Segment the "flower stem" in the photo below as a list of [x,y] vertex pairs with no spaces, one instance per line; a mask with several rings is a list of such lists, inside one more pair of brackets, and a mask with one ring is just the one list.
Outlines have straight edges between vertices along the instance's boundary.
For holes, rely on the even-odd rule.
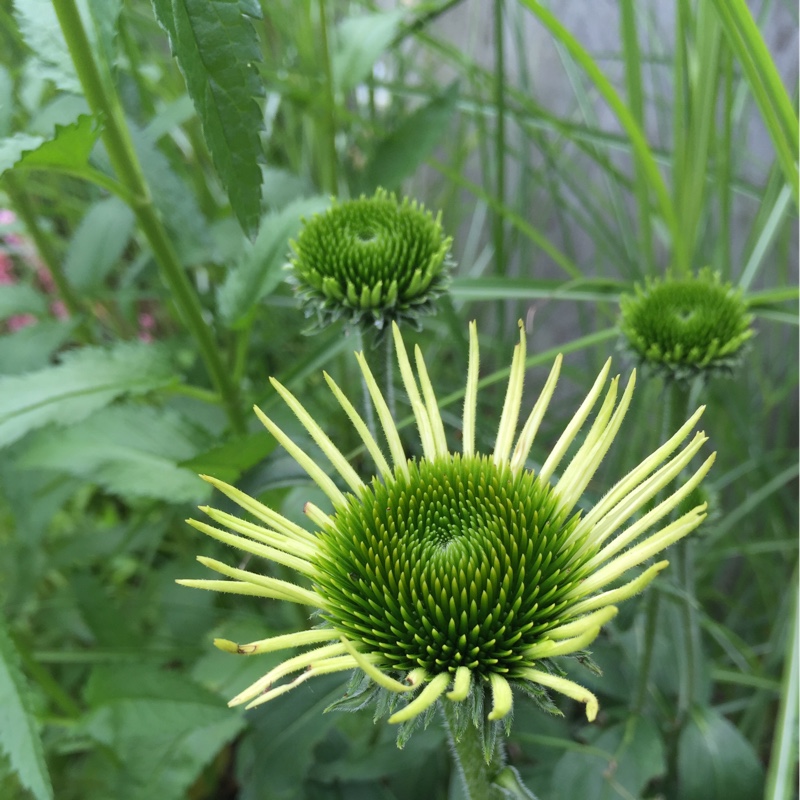
[[92,56],[92,49],[82,23],[75,0],[56,0],[54,7],[86,99],[93,113],[103,119],[102,138],[117,178],[131,191],[132,209],[151,248],[164,280],[187,328],[195,340],[210,377],[223,400],[232,426],[237,432],[243,432],[244,424],[237,386],[230,379],[211,331],[203,317],[202,306],[182,265],[155,206],[130,136],[119,99],[108,75],[103,74]]
[[535,796],[523,785],[516,771],[505,763],[505,756],[502,737],[498,736],[495,741],[494,751],[488,763],[485,758],[481,732],[471,724],[467,725],[460,739],[457,740],[453,733],[456,722],[456,710],[452,702],[446,701],[441,703],[444,719],[452,754],[464,787],[466,800],[502,800],[506,798],[520,798],[520,800],[536,800]]
[[319,0],[320,32],[321,56],[325,73],[325,137],[327,144],[327,188],[331,195],[338,196],[338,178],[336,140],[336,116],[334,79],[328,37],[328,21],[325,0]]

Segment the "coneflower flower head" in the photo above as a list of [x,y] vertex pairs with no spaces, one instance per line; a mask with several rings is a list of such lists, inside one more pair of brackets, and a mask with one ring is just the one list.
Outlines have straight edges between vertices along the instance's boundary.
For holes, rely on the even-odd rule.
[[334,200],[329,209],[305,222],[296,240],[291,242],[290,277],[307,316],[316,318],[318,325],[326,325],[340,318],[358,326],[383,330],[389,322],[406,320],[416,324],[419,316],[434,310],[435,300],[445,289],[451,262],[449,255],[452,239],[444,235],[439,214],[436,218],[420,204],[407,198],[399,202],[394,195],[379,188],[374,196],[345,201]]
[[636,286],[633,295],[624,295],[621,300],[620,328],[624,338],[623,348],[631,353],[641,366],[666,378],[682,381],[701,375],[728,374],[738,366],[746,349],[745,344],[753,335],[751,316],[739,290],[721,281],[720,276],[709,268],[703,268],[696,276],[647,281],[644,287]]
[[[669,563],[661,560],[631,575],[633,570],[697,527],[705,516],[704,504],[659,527],[699,483],[713,462],[713,454],[670,495],[639,515],[673,479],[681,475],[707,438],[699,431],[684,445],[704,409],[699,409],[677,432],[622,479],[586,514],[575,507],[616,435],[632,398],[635,373],[619,398],[619,377],[612,378],[584,440],[564,467],[565,456],[603,394],[610,368],[610,359],[537,472],[527,467],[529,453],[555,388],[562,360],[558,357],[528,418],[519,427],[525,368],[525,337],[520,329],[493,453],[480,453],[475,446],[479,358],[476,324],[470,326],[470,344],[460,453],[450,452],[437,400],[419,347],[415,351],[416,376],[397,325],[393,329],[398,363],[416,423],[423,455],[409,459],[386,403],[362,354],[356,355],[386,440],[386,449],[378,443],[351,402],[326,373],[326,381],[375,463],[377,474],[365,483],[295,396],[273,378],[273,385],[329,460],[346,490],[257,408],[259,419],[332,501],[331,514],[307,503],[308,527],[299,526],[231,486],[212,478],[205,478],[258,521],[252,523],[211,508],[202,509],[222,528],[191,520],[193,527],[244,551],[295,569],[307,582],[303,586],[205,558],[198,559],[230,580],[182,580],[188,586],[296,602],[317,609],[322,622],[315,628],[242,645],[218,639],[217,646],[234,653],[254,654],[309,645],[313,648],[282,662],[230,702],[258,706],[318,675],[356,669],[357,676],[341,706],[355,708],[376,700],[378,713],[390,712],[389,722],[402,723],[399,741],[441,701],[457,704],[460,730],[471,722],[483,730],[495,730],[484,721],[510,720],[514,688],[529,694],[548,710],[555,710],[546,693],[550,689],[586,704],[587,718],[594,719],[599,705],[593,693],[565,677],[552,658],[585,652],[622,601],[643,589]],[[492,710],[483,712],[485,695]]]

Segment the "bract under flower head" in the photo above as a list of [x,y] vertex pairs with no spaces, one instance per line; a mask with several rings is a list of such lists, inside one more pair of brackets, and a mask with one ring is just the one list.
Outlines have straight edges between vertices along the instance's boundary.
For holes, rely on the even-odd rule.
[[290,260],[291,277],[307,315],[316,317],[319,324],[327,324],[342,317],[352,324],[383,329],[388,322],[406,320],[416,323],[418,316],[433,311],[435,299],[444,291],[450,266],[449,252],[452,239],[444,235],[439,216],[435,217],[420,204],[407,198],[399,202],[395,196],[379,188],[374,196],[341,202],[334,199],[329,209],[305,222],[296,240],[291,243],[293,254]]
[[[232,580],[180,580],[184,585],[291,601],[318,609],[324,622],[316,628],[242,645],[218,640],[220,648],[247,655],[313,644],[317,646],[283,662],[231,701],[257,706],[318,675],[350,669],[364,676],[346,703],[360,705],[378,694],[393,723],[412,723],[441,700],[465,709],[462,719],[482,726],[484,693],[492,694],[491,721],[509,718],[515,687],[546,703],[548,688],[584,703],[589,720],[597,714],[598,702],[588,690],[565,678],[551,658],[583,652],[617,611],[617,604],[643,589],[668,563],[662,560],[631,576],[633,570],[697,527],[706,514],[702,504],[661,527],[657,526],[696,488],[713,461],[713,454],[672,494],[637,516],[686,467],[707,439],[699,432],[682,447],[703,411],[699,409],[676,433],[621,480],[584,516],[574,508],[616,435],[632,398],[634,375],[618,399],[619,377],[612,379],[585,438],[565,468],[560,465],[604,391],[611,363],[607,363],[537,473],[527,467],[528,455],[555,388],[562,360],[557,358],[540,396],[523,425],[519,427],[525,363],[525,337],[520,330],[493,453],[480,453],[475,447],[479,358],[476,326],[470,326],[470,347],[460,453],[450,452],[439,407],[419,348],[415,350],[416,376],[397,325],[393,328],[399,366],[420,436],[422,457],[409,459],[386,403],[362,354],[357,358],[388,445],[385,453],[345,394],[327,374],[326,381],[375,463],[377,474],[365,483],[293,394],[275,380],[273,385],[329,460],[346,490],[257,408],[261,421],[331,499],[332,514],[307,503],[308,528],[300,527],[226,483],[206,478],[258,521],[248,522],[212,508],[203,509],[221,528],[191,520],[193,527],[240,549],[290,567],[307,579],[306,587],[203,558],[199,560]],[[298,671],[301,676],[281,684],[281,680]]]
[[637,286],[634,295],[622,296],[620,328],[627,348],[641,365],[668,378],[683,381],[698,375],[729,373],[738,365],[745,350],[745,344],[753,335],[750,315],[739,291],[721,281],[717,273],[706,267],[693,277],[647,281],[644,288]]

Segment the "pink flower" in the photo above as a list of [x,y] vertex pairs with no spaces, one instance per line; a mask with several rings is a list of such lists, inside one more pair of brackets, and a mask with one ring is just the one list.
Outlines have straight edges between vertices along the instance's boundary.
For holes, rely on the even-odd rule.
[[13,262],[10,256],[5,251],[0,251],[0,285],[8,285],[16,283],[16,278],[13,272]]
[[22,314],[10,317],[7,321],[8,330],[12,333],[31,325],[36,324],[37,318],[30,314]]
[[59,300],[54,300],[49,308],[51,312],[57,319],[62,320],[68,319],[70,315],[63,301]]

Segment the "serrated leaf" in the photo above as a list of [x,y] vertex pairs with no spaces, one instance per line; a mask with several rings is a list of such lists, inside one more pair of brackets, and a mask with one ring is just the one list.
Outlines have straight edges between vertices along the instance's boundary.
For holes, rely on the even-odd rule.
[[365,192],[369,192],[380,186],[389,189],[395,189],[407,177],[423,164],[446,133],[455,110],[459,94],[458,83],[454,82],[441,94],[435,97],[403,119],[398,126],[377,143],[363,178]]
[[230,271],[219,293],[218,301],[221,314],[229,325],[234,325],[260,300],[274,290],[283,278],[282,267],[288,255],[290,239],[299,231],[302,219],[324,210],[330,202],[327,198],[316,196],[294,202],[280,211],[266,215],[263,219],[255,241],[239,264]]
[[0,320],[5,320],[12,316],[22,314],[28,314],[40,315],[47,312],[47,301],[42,293],[38,291],[32,286],[24,284],[3,285],[0,294]]
[[401,9],[373,13],[350,17],[342,21],[337,28],[335,40],[336,44],[332,59],[334,82],[338,90],[344,93],[348,92],[368,76],[375,62],[397,35],[404,13]]
[[0,378],[0,446],[8,445],[31,431],[52,422],[62,424],[75,423],[109,404],[116,398],[125,394],[140,394],[165,385],[174,378],[172,368],[164,352],[155,346],[142,343],[120,343],[111,348],[88,347],[65,354],[59,365],[22,375]]
[[77,321],[73,318],[65,321],[44,319],[4,336],[0,336],[0,375],[16,375],[41,369],[50,363],[53,354],[67,342],[77,326]]
[[121,258],[134,228],[135,218],[133,211],[118,198],[107,198],[91,206],[78,227],[68,247],[63,268],[71,284],[78,290],[86,292],[101,285],[104,280]]
[[114,406],[102,410],[68,428],[51,428],[38,432],[26,446],[18,461],[19,467],[55,470],[82,477],[124,497],[147,497],[177,502],[196,502],[208,496],[211,490],[193,471],[178,466],[179,462],[191,458],[207,443],[204,435],[173,411],[145,406]]
[[181,466],[197,474],[208,474],[230,483],[236,480],[246,470],[256,465],[275,449],[276,441],[267,431],[259,431],[243,437],[235,438],[182,462]]
[[117,800],[143,800],[154,797],[164,800],[181,800],[204,767],[245,725],[242,716],[227,708],[221,699],[185,676],[140,664],[133,666],[106,668],[95,671],[87,691],[87,698],[94,708],[87,718],[85,730],[95,740],[114,753],[119,774],[109,776],[109,788]]
[[6,629],[4,621],[0,617],[0,705],[3,721],[0,727],[0,747],[6,754],[21,783],[39,800],[52,799],[53,793],[37,724],[29,700],[28,689],[19,666],[19,661],[16,649]]
[[99,136],[100,129],[93,117],[83,114],[74,123],[63,126],[57,125],[53,137],[49,139],[24,133],[17,133],[0,141],[0,175],[11,168],[34,168],[38,169],[63,168],[78,170],[86,166],[90,154]]
[[254,99],[262,90],[254,65],[261,60],[256,33],[237,0],[152,0],[156,16],[168,34],[173,54],[177,59],[199,117],[214,164],[226,189],[234,212],[248,236],[255,232],[260,214],[260,172],[258,163],[262,155],[260,136],[264,120]]
[[737,728],[711,707],[701,707],[693,710],[690,718],[681,734],[678,746],[679,797],[683,800],[749,800],[762,796],[764,780],[763,770],[756,752]]

